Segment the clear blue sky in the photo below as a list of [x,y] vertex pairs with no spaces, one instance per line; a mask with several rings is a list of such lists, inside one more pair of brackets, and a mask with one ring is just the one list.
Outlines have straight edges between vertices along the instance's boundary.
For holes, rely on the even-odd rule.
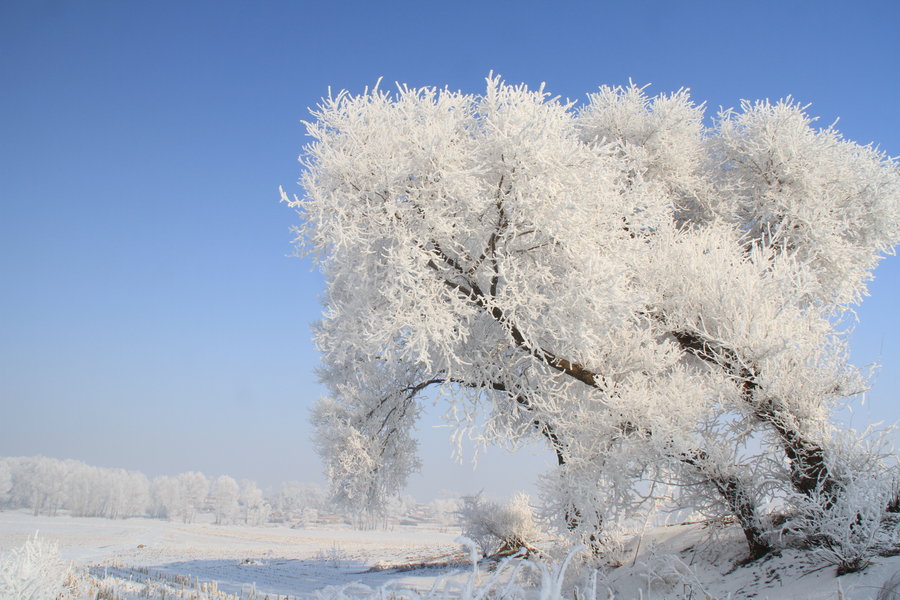
[[[900,154],[900,34],[900,2],[602,2],[167,2],[4,0],[0,8],[0,455],[42,455],[166,475],[188,470],[253,478],[266,487],[288,479],[321,480],[320,466],[309,441],[308,409],[321,392],[313,373],[317,360],[307,325],[318,318],[322,281],[307,262],[289,257],[293,212],[278,202],[278,185],[299,191],[297,155],[305,141],[301,120],[329,87],[357,91],[378,79],[480,92],[489,71],[577,99],[601,84],[650,83],[656,92],[686,88],[714,109],[748,99],[791,95],[808,103],[826,126],[837,117],[846,137]],[[862,365],[879,359],[884,367],[855,423],[899,417],[900,365],[900,262],[892,257],[880,266],[854,336],[854,359]],[[421,497],[433,488],[485,489],[498,495],[525,486],[539,457],[510,460],[493,453],[478,472],[450,465],[446,431],[433,431],[431,415],[423,428],[426,471],[410,489]]]

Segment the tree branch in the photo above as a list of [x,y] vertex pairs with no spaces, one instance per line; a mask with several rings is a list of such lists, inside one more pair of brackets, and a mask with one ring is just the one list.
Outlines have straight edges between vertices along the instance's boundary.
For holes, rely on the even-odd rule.
[[679,343],[682,349],[707,362],[729,369],[736,380],[740,382],[742,400],[753,408],[753,414],[762,422],[772,427],[780,438],[791,467],[791,480],[796,490],[808,496],[821,490],[826,500],[826,508],[831,506],[836,500],[839,486],[827,464],[824,448],[819,444],[809,439],[796,429],[789,427],[771,401],[763,403],[756,399],[756,393],[759,388],[757,376],[752,365],[746,365],[735,350],[719,345],[714,345],[697,333],[673,330],[672,334]]

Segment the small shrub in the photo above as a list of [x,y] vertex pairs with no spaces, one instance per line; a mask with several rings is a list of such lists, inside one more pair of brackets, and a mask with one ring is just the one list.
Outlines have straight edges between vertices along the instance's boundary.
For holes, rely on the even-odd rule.
[[890,429],[863,432],[853,437],[863,440],[852,443],[847,435],[837,436],[831,441],[829,469],[838,476],[839,494],[821,487],[814,493],[803,496],[796,495],[792,500],[795,510],[781,528],[781,536],[794,537],[829,562],[837,566],[837,574],[841,575],[866,569],[879,547],[890,546],[892,540],[890,507],[896,492],[896,485],[885,459],[888,454],[883,439]]
[[508,504],[503,505],[482,499],[480,494],[466,500],[460,512],[463,522],[464,535],[478,544],[484,555],[498,554],[505,555],[517,552],[523,548],[530,552],[535,550],[533,544],[540,535],[540,529],[535,523],[528,495],[519,492]]
[[346,552],[341,547],[336,544],[333,544],[330,549],[320,549],[316,555],[316,560],[326,564],[334,568],[341,568],[342,566],[349,558]]
[[59,557],[57,545],[40,539],[36,534],[20,548],[14,549],[0,556],[0,598],[11,600],[55,600],[63,591],[65,582],[70,570],[68,565]]

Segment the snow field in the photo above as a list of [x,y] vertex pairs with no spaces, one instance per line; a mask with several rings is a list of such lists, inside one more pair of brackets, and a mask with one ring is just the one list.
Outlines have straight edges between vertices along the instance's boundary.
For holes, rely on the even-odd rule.
[[303,529],[185,524],[147,519],[110,520],[93,518],[35,517],[24,512],[4,512],[0,514],[0,552],[4,556],[28,541],[38,529],[40,538],[59,547],[59,555],[85,574],[72,584],[67,600],[162,598],[192,598],[207,600],[259,599],[378,600],[462,599],[554,600],[615,599],[759,598],[808,600],[877,598],[884,584],[900,571],[900,557],[878,557],[867,570],[837,578],[834,569],[808,551],[786,550],[745,566],[738,563],[746,554],[740,532],[732,526],[712,531],[705,523],[652,528],[644,536],[639,550],[635,541],[623,549],[616,565],[596,570],[585,568],[576,553],[564,570],[565,553],[544,542],[549,558],[537,560],[482,561],[474,572],[466,549],[456,540],[458,532],[419,527],[361,531],[338,525]]
[[[57,544],[61,558],[88,569],[94,577],[110,576],[139,580],[183,576],[209,583],[216,582],[219,591],[237,594],[254,586],[261,593],[311,597],[316,590],[329,585],[350,583],[361,576],[377,587],[391,580],[401,584],[418,584],[422,577],[409,577],[386,571],[363,573],[372,567],[421,561],[429,558],[461,560],[465,555],[453,540],[459,532],[414,527],[399,527],[393,531],[361,531],[338,525],[308,528],[224,526],[201,523],[185,524],[142,518],[114,521],[109,519],[33,516],[23,511],[0,512],[0,554],[22,546],[37,531],[41,538]],[[428,569],[433,572],[448,570]]]

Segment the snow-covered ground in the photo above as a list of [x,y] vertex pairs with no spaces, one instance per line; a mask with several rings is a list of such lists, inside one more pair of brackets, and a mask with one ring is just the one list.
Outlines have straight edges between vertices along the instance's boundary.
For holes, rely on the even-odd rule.
[[[253,589],[257,598],[342,598],[342,594],[322,589],[358,582],[372,588],[389,585],[397,598],[409,589],[425,595],[437,583],[439,589],[462,590],[470,571],[465,550],[455,540],[460,532],[421,526],[398,526],[391,530],[358,531],[342,525],[312,526],[307,528],[222,526],[204,523],[184,524],[141,518],[114,521],[96,518],[35,517],[24,511],[0,512],[0,554],[20,547],[38,531],[42,539],[58,544],[60,556],[90,571],[94,581],[109,581],[122,599],[136,598],[150,592],[154,582],[188,588],[185,597],[226,598],[249,598]],[[826,565],[811,552],[786,551],[749,565],[737,566],[744,552],[739,533],[733,528],[713,532],[699,524],[655,528],[642,537],[639,551],[635,541],[621,553],[621,566],[597,572],[597,598],[607,598],[610,591],[618,598],[789,598],[794,599],[875,598],[886,581],[900,571],[900,557],[879,557],[865,572],[836,577],[834,567]],[[581,598],[590,585],[589,572],[569,569],[562,596]],[[519,574],[532,573],[522,584],[541,587],[540,569],[520,569]],[[496,563],[483,565],[479,584],[483,587],[493,576]],[[515,565],[506,565],[498,582],[505,582]],[[582,592],[572,593],[572,585],[581,586]],[[357,595],[367,595],[361,587],[355,589]]]
[[208,582],[216,582],[219,590],[237,592],[254,584],[257,592],[305,597],[326,586],[362,581],[377,587],[392,581],[399,585],[430,586],[434,578],[449,569],[429,569],[426,577],[372,568],[419,561],[459,562],[466,556],[454,540],[460,532],[413,526],[397,527],[393,530],[362,531],[339,525],[306,528],[226,526],[201,523],[185,524],[145,518],[118,520],[87,518],[33,516],[23,511],[0,512],[0,553],[19,547],[37,531],[42,539],[57,543],[62,557],[95,572],[138,577],[147,574],[186,575]]

